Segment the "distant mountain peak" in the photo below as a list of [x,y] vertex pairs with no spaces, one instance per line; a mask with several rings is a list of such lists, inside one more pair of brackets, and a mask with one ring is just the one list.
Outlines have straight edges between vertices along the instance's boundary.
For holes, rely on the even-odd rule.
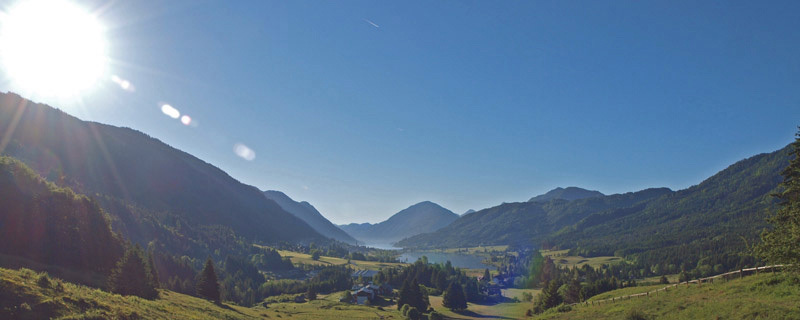
[[337,226],[333,224],[328,220],[312,205],[306,201],[297,202],[281,191],[271,190],[262,192],[265,197],[275,202],[286,211],[301,219],[318,232],[327,237],[348,243],[355,244],[357,241]]
[[473,209],[469,209],[460,216],[462,216],[472,213],[476,212],[477,211]]
[[391,243],[417,234],[434,231],[449,224],[460,217],[451,211],[431,201],[422,201],[400,211],[384,221],[376,224],[359,224],[339,225],[343,230],[360,241],[371,243]]
[[544,194],[531,198],[528,202],[546,202],[555,199],[561,199],[570,201],[574,200],[597,197],[604,196],[604,194],[598,191],[594,190],[589,190],[577,187],[568,187],[566,188],[558,187]]

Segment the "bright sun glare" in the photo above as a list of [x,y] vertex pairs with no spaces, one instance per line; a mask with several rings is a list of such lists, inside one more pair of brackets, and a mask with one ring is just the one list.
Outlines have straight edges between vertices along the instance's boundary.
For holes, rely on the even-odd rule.
[[106,45],[103,34],[103,29],[94,16],[78,6],[65,0],[23,0],[5,12],[0,12],[0,63],[15,87],[28,93],[40,95],[65,96],[76,95],[89,88],[103,75],[107,63],[106,52]]

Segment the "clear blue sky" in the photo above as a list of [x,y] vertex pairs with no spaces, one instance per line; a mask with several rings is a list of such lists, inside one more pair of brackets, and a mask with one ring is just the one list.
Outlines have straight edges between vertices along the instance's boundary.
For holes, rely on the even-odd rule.
[[[611,194],[650,187],[687,188],[742,158],[788,145],[800,124],[800,1],[472,1],[325,1],[170,1],[84,1],[83,6],[101,9],[112,62],[108,72],[130,80],[137,90],[129,93],[108,81],[83,97],[82,103],[59,103],[40,99],[85,119],[134,128],[218,166],[237,179],[260,188],[282,190],[295,199],[309,201],[334,223],[377,222],[418,201],[431,200],[458,213],[526,199],[559,186],[578,186]],[[184,126],[160,112],[159,102],[167,102],[196,120],[197,127]],[[249,162],[232,153],[235,143],[244,143],[257,153]]]

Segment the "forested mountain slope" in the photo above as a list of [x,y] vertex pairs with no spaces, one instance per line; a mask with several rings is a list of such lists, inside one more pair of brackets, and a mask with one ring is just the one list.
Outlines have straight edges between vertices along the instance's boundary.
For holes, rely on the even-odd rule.
[[648,266],[657,265],[679,272],[682,264],[690,270],[696,267],[723,269],[752,262],[753,258],[747,248],[757,240],[758,235],[767,225],[765,219],[776,204],[772,196],[782,179],[780,172],[788,165],[790,154],[787,147],[771,153],[762,154],[737,162],[695,186],[675,192],[664,189],[651,189],[623,195],[615,195],[571,201],[555,200],[544,203],[508,203],[464,216],[445,228],[433,233],[419,235],[399,242],[402,247],[457,247],[499,244],[512,244],[570,249],[572,254],[586,256],[617,255]]
[[314,206],[307,202],[298,202],[292,199],[282,192],[278,191],[264,191],[265,196],[279,204],[283,209],[301,219],[307,223],[318,232],[327,237],[347,243],[352,244],[357,244],[356,240],[341,229],[332,223],[321,214]]
[[257,188],[240,183],[221,170],[193,156],[169,146],[140,132],[130,129],[83,121],[48,106],[30,102],[14,94],[0,94],[0,131],[4,145],[3,154],[14,156],[48,179],[62,186],[68,186],[81,193],[95,196],[99,202],[115,219],[115,227],[135,241],[147,241],[160,237],[182,238],[202,233],[215,233],[214,237],[229,237],[230,233],[263,242],[296,241],[325,239],[306,223],[282,209],[279,205],[265,197]]
[[550,234],[564,227],[575,223],[592,214],[612,209],[628,207],[644,201],[670,194],[671,190],[664,188],[655,188],[632,193],[618,194],[600,197],[594,197],[570,201],[561,199],[554,199],[547,202],[533,202],[505,203],[498,206],[467,214],[443,228],[433,233],[421,234],[401,241],[397,244],[404,247],[459,247],[500,244],[512,244],[525,246],[538,245]]
[[654,200],[638,207],[607,212],[591,216],[551,237],[550,241],[563,248],[572,248],[574,253],[590,256],[603,255],[634,256],[643,261],[679,264],[696,262],[714,255],[726,261],[717,261],[710,266],[732,264],[748,255],[747,246],[756,242],[759,234],[767,225],[765,220],[777,201],[770,195],[777,191],[778,184],[782,181],[781,172],[789,163],[791,149],[787,147],[771,153],[758,155],[735,163],[697,185]]
[[553,199],[574,200],[596,197],[601,197],[605,195],[598,191],[588,190],[581,188],[575,187],[571,187],[563,188],[559,187],[544,194],[529,199],[529,202],[546,202]]
[[31,260],[42,264],[61,267],[81,272],[107,273],[121,256],[123,248],[122,241],[112,232],[105,214],[96,202],[67,188],[60,188],[51,183],[47,182],[22,163],[12,158],[0,156],[0,254],[8,255]]

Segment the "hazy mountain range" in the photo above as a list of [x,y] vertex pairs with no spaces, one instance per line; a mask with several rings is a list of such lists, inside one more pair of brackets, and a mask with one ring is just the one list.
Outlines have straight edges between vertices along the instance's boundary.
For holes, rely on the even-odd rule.
[[282,192],[271,190],[269,191],[264,191],[264,195],[269,199],[273,200],[285,210],[300,218],[307,223],[318,232],[327,237],[351,244],[357,244],[356,240],[324,217],[316,208],[306,201],[299,202],[295,201]]
[[460,217],[451,211],[442,207],[435,203],[428,201],[424,201],[411,206],[395,214],[385,221],[376,224],[364,223],[360,224],[354,223],[339,226],[345,231],[358,240],[368,244],[377,244],[388,245],[401,239],[422,233],[431,232],[448,225]]

